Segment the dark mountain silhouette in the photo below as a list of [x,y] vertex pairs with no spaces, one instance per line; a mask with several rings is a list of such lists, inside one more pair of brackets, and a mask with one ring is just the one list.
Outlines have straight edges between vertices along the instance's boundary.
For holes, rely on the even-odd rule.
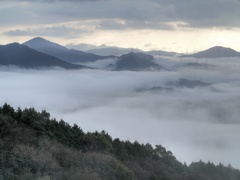
[[180,79],[176,82],[169,82],[168,85],[179,87],[192,88],[199,87],[203,87],[213,85],[210,83],[204,82],[197,80],[190,80],[182,78]]
[[17,43],[13,43],[11,44],[5,45],[1,45],[0,48],[0,65],[13,65],[25,68],[31,68],[54,67],[56,66],[67,69],[77,69],[82,68],[85,66],[74,65],[63,61],[55,57],[39,52],[24,45],[22,45]]
[[174,87],[183,88],[188,88],[203,87],[212,85],[213,84],[197,80],[190,80],[182,78],[174,82],[169,82],[165,85],[167,85],[167,87],[154,86],[150,88],[140,88],[135,90],[138,92],[146,92],[159,93],[165,91],[165,92],[167,91],[169,92],[174,90]]
[[156,55],[163,56],[176,56],[179,54],[175,52],[164,51],[160,50],[153,50],[151,51],[147,51],[144,53],[154,56],[158,56]]
[[113,70],[131,70],[135,71],[146,70],[159,70],[160,68],[161,67],[157,64],[153,62],[153,56],[141,53],[135,53],[131,52],[131,53],[124,55],[120,56],[115,64],[111,65],[110,65]]
[[181,67],[185,68],[200,69],[212,69],[216,68],[216,66],[211,64],[205,63],[186,63],[181,66]]
[[171,87],[163,87],[155,86],[153,87],[145,89],[147,88],[140,88],[136,89],[136,92],[141,92],[139,93],[146,92],[157,93],[165,91],[165,92],[168,91],[173,91],[173,88]]
[[239,57],[240,55],[240,53],[230,48],[227,48],[219,46],[214,46],[216,47],[213,47],[209,49],[196,53],[187,55],[182,55],[182,57],[188,57],[205,58],[215,58],[232,57]]
[[23,44],[40,52],[42,52],[56,57],[67,62],[72,63],[82,62],[95,61],[101,59],[106,58],[108,57],[103,57],[95,54],[83,52],[84,51],[70,50],[65,47],[58,44],[54,43],[42,38],[38,37],[36,38],[34,38],[24,43]]

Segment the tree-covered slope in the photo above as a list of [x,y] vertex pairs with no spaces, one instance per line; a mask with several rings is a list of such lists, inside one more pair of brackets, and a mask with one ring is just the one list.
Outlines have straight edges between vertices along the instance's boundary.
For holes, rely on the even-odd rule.
[[130,179],[147,179],[200,180],[240,180],[240,171],[232,168],[231,166],[227,167],[210,163],[197,162],[188,166],[177,161],[173,154],[160,145],[158,145],[154,148],[149,144],[141,144],[137,142],[123,141],[117,139],[113,139],[109,134],[104,131],[100,132],[86,133],[81,130],[76,124],[72,126],[62,120],[58,121],[54,119],[50,118],[50,114],[46,111],[38,112],[32,108],[22,110],[20,109],[15,110],[10,106],[6,104],[0,108],[0,179],[42,179],[68,179],[72,180],[85,179],[115,179],[124,180]]

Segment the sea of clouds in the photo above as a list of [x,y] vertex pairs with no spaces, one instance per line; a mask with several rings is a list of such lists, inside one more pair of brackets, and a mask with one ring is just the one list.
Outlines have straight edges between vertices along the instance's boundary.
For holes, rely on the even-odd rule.
[[[144,143],[161,144],[174,153],[178,160],[189,163],[200,160],[213,162],[217,164],[221,162],[226,165],[230,163],[233,167],[240,168],[240,163],[238,159],[240,148],[239,142],[240,136],[240,58],[206,59],[186,59],[163,57],[158,57],[154,60],[163,67],[161,71],[141,71],[136,72],[126,71],[115,72],[106,70],[107,65],[116,60],[104,60],[86,64],[99,70],[65,70],[61,69],[43,70],[27,70],[10,67],[0,67],[0,74],[1,93],[0,104],[7,102],[16,108],[34,107],[38,110],[44,109],[50,112],[53,118],[63,119],[71,124],[76,123],[85,131],[105,130],[113,137]],[[208,86],[191,88],[174,86],[180,78],[212,83]],[[153,87],[160,87],[164,90],[154,91],[147,91]],[[192,67],[187,63],[200,63]],[[170,81],[172,90],[167,90]]]

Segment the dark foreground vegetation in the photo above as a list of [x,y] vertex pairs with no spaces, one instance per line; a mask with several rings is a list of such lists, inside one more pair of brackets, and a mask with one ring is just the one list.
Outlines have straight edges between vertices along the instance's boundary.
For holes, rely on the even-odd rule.
[[114,139],[105,132],[84,133],[76,124],[72,126],[62,120],[58,121],[50,118],[50,114],[46,111],[38,112],[32,108],[23,110],[19,109],[15,110],[10,106],[6,104],[0,107],[0,180],[17,180],[21,179],[26,180],[48,180],[53,179],[62,180],[96,180],[100,179],[107,180],[118,180],[145,179],[154,180],[158,179],[163,180],[240,180],[240,171],[235,169],[230,166],[226,167],[221,164],[215,165],[211,163],[197,162],[193,163],[188,166],[177,161],[173,154],[160,145],[154,148],[149,144],[141,144],[137,142],[122,141],[118,139]]

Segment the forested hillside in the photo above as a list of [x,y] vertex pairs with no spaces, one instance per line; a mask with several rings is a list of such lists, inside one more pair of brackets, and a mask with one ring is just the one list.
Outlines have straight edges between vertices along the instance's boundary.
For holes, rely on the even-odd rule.
[[141,179],[180,180],[240,180],[240,171],[230,166],[226,167],[221,164],[215,165],[211,163],[197,162],[193,163],[188,166],[177,161],[173,154],[160,145],[153,147],[149,144],[141,144],[138,142],[122,141],[119,139],[113,139],[106,131],[89,133],[83,132],[81,128],[76,125],[70,125],[62,120],[58,121],[51,118],[49,113],[45,111],[39,112],[32,108],[22,110],[19,108],[16,110],[6,103],[0,109],[0,180],[19,179],[27,180],[28,179],[47,180],[54,179],[80,180],[117,179],[122,180]]

